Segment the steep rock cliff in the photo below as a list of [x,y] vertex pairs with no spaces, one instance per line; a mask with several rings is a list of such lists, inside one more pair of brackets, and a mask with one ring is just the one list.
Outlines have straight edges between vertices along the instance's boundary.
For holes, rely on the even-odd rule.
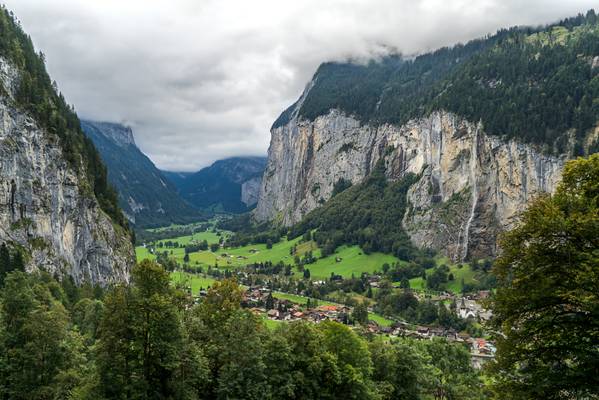
[[[288,124],[273,128],[267,167],[265,171],[255,216],[259,221],[276,220],[286,225],[298,222],[304,215],[330,198],[335,183],[342,178],[357,183],[367,176],[379,159],[384,158],[389,179],[397,180],[410,171],[421,177],[408,191],[409,207],[401,222],[415,245],[439,250],[455,260],[492,255],[497,252],[497,234],[513,225],[519,213],[531,198],[541,192],[552,192],[559,180],[564,159],[543,154],[532,146],[487,135],[481,127],[451,113],[439,111],[399,126],[388,124],[375,126],[363,123],[336,109],[311,121],[302,118],[292,111]],[[301,107],[301,98],[295,109]]]
[[16,105],[15,94],[19,86],[19,71],[4,59],[0,59],[0,83],[3,88],[0,103],[0,241],[22,250],[26,255],[27,270],[42,268],[52,273],[69,274],[78,282],[89,280],[100,284],[128,280],[130,267],[134,262],[134,253],[128,234],[102,211],[87,182],[68,163],[56,136],[48,134],[29,114]]
[[256,176],[246,181],[241,184],[241,200],[247,207],[251,207],[257,204],[259,196],[261,185],[261,176]]
[[381,158],[386,162],[388,179],[398,179],[407,172],[417,173],[419,179],[407,193],[408,207],[400,223],[416,245],[441,250],[456,260],[491,255],[497,252],[497,234],[513,225],[519,213],[537,193],[554,190],[564,162],[562,154],[581,155],[599,151],[597,129],[599,110],[594,100],[599,98],[599,71],[596,60],[599,55],[599,26],[595,12],[546,26],[503,29],[495,34],[407,59],[395,54],[366,62],[326,62],[321,65],[299,100],[280,115],[273,125],[269,158],[255,215],[258,220],[275,220],[287,225],[297,222],[307,213],[330,198],[334,184],[343,178],[355,183],[366,177]]

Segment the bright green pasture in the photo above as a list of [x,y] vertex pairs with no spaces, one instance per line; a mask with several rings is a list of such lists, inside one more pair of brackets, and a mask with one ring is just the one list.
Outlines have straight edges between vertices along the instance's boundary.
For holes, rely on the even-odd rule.
[[[368,255],[364,254],[359,246],[342,246],[338,248],[336,253],[323,259],[318,259],[315,263],[304,266],[310,270],[311,278],[322,279],[329,278],[332,273],[348,278],[353,274],[357,277],[364,272],[372,273],[378,270],[379,272],[384,263],[392,264],[399,261],[397,258],[391,255],[380,253],[372,253]],[[340,261],[336,262],[339,257]]]
[[[306,306],[308,299],[308,297],[298,295],[294,294],[279,292],[273,292],[273,297],[278,299],[287,300],[295,304]],[[311,302],[316,301],[319,306],[323,305],[338,306],[341,304],[328,301],[312,298],[310,298]]]
[[206,289],[212,285],[215,281],[215,279],[209,277],[177,271],[171,273],[170,276],[171,282],[175,284],[181,284],[191,287],[192,295],[197,295],[200,289]]
[[[203,231],[201,232],[197,232],[192,235],[179,236],[175,238],[171,239],[163,239],[156,242],[156,243],[170,241],[179,243],[179,246],[184,246],[189,244],[192,242],[200,242],[205,240],[209,243],[215,243],[219,242],[220,237],[215,232],[209,231]],[[167,248],[162,248],[163,250]]]
[[[475,273],[472,269],[469,264],[465,264],[460,267],[460,265],[452,265],[444,262],[437,265],[445,264],[449,265],[450,271],[454,276],[454,280],[450,281],[445,285],[445,289],[456,294],[461,293],[463,287],[462,282],[466,284],[476,283]],[[414,290],[423,290],[427,288],[421,276],[416,278],[410,279],[410,287]],[[432,273],[432,268],[426,271],[428,277],[428,274]]]
[[[217,265],[222,268],[236,268],[245,266],[252,263],[270,261],[274,263],[282,262],[286,264],[294,264],[294,257],[291,253],[292,246],[296,246],[296,255],[303,257],[308,251],[312,251],[315,257],[320,257],[320,251],[314,242],[299,243],[300,237],[289,241],[285,239],[273,245],[271,249],[267,249],[265,244],[257,244],[234,248],[221,249],[216,252],[204,251],[189,253],[189,265],[213,266]],[[340,246],[336,253],[323,259],[318,258],[317,262],[304,266],[310,270],[312,279],[326,279],[333,273],[344,277],[359,276],[364,272],[371,273],[380,269],[385,262],[391,264],[398,261],[396,257],[380,253],[364,254],[359,246]],[[193,241],[207,240],[210,244],[218,241],[218,236],[212,232],[201,232],[191,236],[184,236],[168,239],[169,240],[178,242],[181,247]],[[185,253],[184,248],[162,248],[156,247],[156,251],[168,251],[170,255],[176,259],[178,263],[182,264]],[[145,247],[137,246],[136,251],[138,261],[155,258]]]

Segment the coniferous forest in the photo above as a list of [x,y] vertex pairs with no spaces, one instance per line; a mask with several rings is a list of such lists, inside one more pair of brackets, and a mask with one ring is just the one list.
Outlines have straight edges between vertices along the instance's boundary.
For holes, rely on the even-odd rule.
[[272,331],[266,328],[262,318],[241,307],[243,296],[241,288],[232,280],[214,284],[201,304],[195,305],[192,298],[171,285],[168,273],[158,264],[144,261],[134,268],[131,283],[106,290],[86,284],[78,288],[70,279],[58,281],[46,273],[31,274],[16,270],[5,275],[2,290],[0,344],[0,398],[8,399],[339,399],[419,398],[439,392],[446,398],[480,399],[484,391],[480,376],[471,366],[468,352],[462,346],[439,340],[426,343],[406,339],[391,343],[378,337],[364,336],[337,322],[325,322],[321,324],[293,323]]
[[[400,125],[411,119],[421,117],[437,110],[451,111],[472,121],[481,121],[487,133],[542,146],[546,151],[558,153],[571,151],[578,155],[584,154],[584,136],[599,118],[599,81],[597,68],[591,68],[593,58],[599,51],[599,24],[595,11],[591,10],[585,15],[579,15],[542,28],[516,28],[500,30],[494,35],[416,57],[413,61],[396,55],[363,65],[358,63],[324,63],[315,74],[315,84],[308,92],[299,112],[300,116],[312,120],[332,109],[339,109],[365,123],[378,124],[391,123]],[[274,123],[274,127],[283,125],[288,121],[293,105]],[[575,131],[575,142],[568,147],[568,132]]]

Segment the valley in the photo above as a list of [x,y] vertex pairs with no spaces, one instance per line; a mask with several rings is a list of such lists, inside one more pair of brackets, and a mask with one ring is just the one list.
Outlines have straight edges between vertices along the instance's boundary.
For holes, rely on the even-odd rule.
[[[396,257],[382,253],[366,254],[357,246],[341,246],[335,254],[322,258],[321,253],[315,242],[300,243],[301,238],[290,240],[285,239],[268,249],[266,244],[257,244],[231,248],[221,247],[215,252],[208,250],[185,253],[185,245],[196,245],[205,240],[210,244],[218,243],[221,238],[225,240],[232,232],[222,231],[213,232],[209,231],[190,235],[167,238],[136,247],[137,260],[150,259],[155,261],[157,252],[167,251],[181,266],[187,263],[189,267],[206,269],[210,266],[225,269],[235,269],[242,268],[251,263],[259,263],[270,262],[274,264],[282,263],[287,264],[294,264],[294,256],[305,257],[306,253],[311,252],[317,261],[308,265],[312,279],[329,279],[332,273],[347,278],[353,275],[358,276],[364,273],[372,273],[380,269],[384,263],[391,264],[399,261]],[[185,254],[189,254],[189,260],[184,262]],[[173,242],[166,248],[165,242]],[[292,255],[291,250],[295,247],[296,251]]]
[[[193,297],[200,300],[217,280],[234,277],[244,288],[251,299],[245,307],[250,307],[269,321],[292,321],[296,318],[318,321],[318,317],[349,322],[356,307],[365,307],[368,311],[369,329],[382,333],[398,335],[417,334],[418,328],[416,324],[425,322],[433,328],[438,325],[437,319],[422,320],[381,305],[389,300],[381,295],[381,291],[388,291],[387,297],[400,296],[406,290],[405,281],[416,294],[411,305],[420,301],[438,308],[446,304],[463,302],[462,290],[474,291],[478,283],[475,272],[469,264],[451,264],[447,258],[439,257],[427,260],[427,268],[421,268],[421,275],[402,282],[397,275],[389,280],[388,286],[382,281],[393,276],[389,271],[409,267],[409,263],[383,253],[365,254],[359,246],[341,246],[332,254],[323,257],[321,250],[312,238],[298,237],[290,240],[285,237],[273,244],[263,244],[259,243],[236,247],[229,247],[228,242],[236,233],[218,228],[221,218],[200,224],[203,231],[197,231],[190,235],[172,237],[167,234],[159,239],[136,246],[137,261],[156,260],[164,265],[170,272],[173,285],[185,290]],[[444,282],[435,284],[430,281],[440,268],[448,268]],[[320,306],[325,306],[318,316],[310,318],[309,311],[318,310]],[[479,305],[470,310],[476,316],[483,310]],[[275,316],[268,311],[275,308],[275,304],[282,304]],[[198,228],[198,224],[187,227],[177,226],[181,230]],[[273,299],[273,303],[267,306],[269,294]],[[442,327],[437,335],[447,335]],[[340,318],[338,309],[346,310]],[[282,312],[281,307],[289,308],[289,312]],[[406,329],[407,325],[413,326],[412,330]],[[402,329],[398,323],[406,324]]]
[[[219,2],[195,8],[176,1],[150,5],[132,0],[132,6],[110,11],[108,5],[66,7],[58,2],[41,19],[25,12],[23,22],[4,5],[0,12],[0,399],[21,400],[346,400],[458,400],[599,399],[599,95],[599,18],[594,10],[544,25],[507,28],[430,52],[429,37],[409,38],[418,48],[395,46],[402,20],[380,11],[404,10],[408,3],[335,7],[336,17],[353,8],[360,17],[322,25],[319,16],[331,20],[323,5],[311,10],[308,24],[301,8],[280,4],[273,15],[256,4],[224,10]],[[501,5],[503,10],[535,17],[530,6]],[[468,21],[479,12],[458,4],[459,15]],[[273,113],[294,96],[300,96],[275,119]],[[434,19],[414,17],[417,25],[428,26]],[[233,32],[227,19],[243,18]],[[452,6],[437,4],[446,19]],[[466,37],[472,32],[462,26],[455,33]],[[19,10],[27,10],[29,0],[18,0]],[[496,26],[481,17],[476,26]],[[341,27],[342,41],[333,34]]]

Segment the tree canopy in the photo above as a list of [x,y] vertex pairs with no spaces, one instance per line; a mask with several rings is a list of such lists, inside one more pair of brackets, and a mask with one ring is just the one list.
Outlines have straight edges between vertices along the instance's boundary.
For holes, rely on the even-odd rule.
[[[312,120],[334,109],[339,109],[363,122],[375,125],[390,123],[401,125],[414,118],[419,118],[439,110],[449,111],[476,123],[481,121],[487,133],[543,146],[549,152],[563,153],[571,151],[580,155],[585,151],[585,134],[599,122],[599,68],[592,68],[594,57],[599,56],[599,26],[595,12],[591,10],[585,15],[579,15],[545,27],[502,29],[494,35],[424,54],[410,60],[394,55],[364,64],[330,62],[319,67],[299,109],[299,116]],[[277,127],[288,123],[296,103],[283,113],[272,126]],[[575,146],[569,149],[570,131],[575,132]]]
[[581,158],[567,163],[563,173],[563,180],[554,196],[544,195],[534,201],[523,215],[521,224],[502,239],[503,254],[495,263],[494,271],[498,280],[497,292],[491,304],[494,314],[494,326],[498,333],[498,356],[493,368],[496,388],[499,393],[509,393],[512,398],[536,398],[555,399],[588,398],[599,396],[599,378],[596,373],[599,368],[599,248],[599,153],[585,159]]

